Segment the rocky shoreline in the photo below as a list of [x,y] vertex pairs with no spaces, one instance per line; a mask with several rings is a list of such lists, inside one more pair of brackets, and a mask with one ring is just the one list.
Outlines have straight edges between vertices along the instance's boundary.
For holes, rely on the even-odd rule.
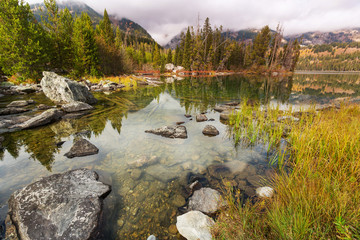
[[[175,210],[183,214],[178,214],[176,224],[171,224],[168,231],[173,235],[180,234],[187,239],[211,239],[210,229],[217,214],[226,204],[222,199],[218,186],[222,181],[226,181],[239,190],[247,197],[252,199],[271,197],[275,194],[273,188],[259,184],[262,175],[271,176],[271,170],[258,170],[251,164],[240,161],[223,161],[212,164],[198,174],[187,176],[186,184],[182,186],[183,192],[171,196]],[[0,124],[11,131],[38,127],[58,121],[70,114],[91,112],[96,101],[88,90],[115,91],[123,86],[113,84],[97,89],[90,83],[89,85],[83,84],[74,90],[74,84],[61,77],[45,73],[52,76],[51,81],[56,78],[67,83],[62,90],[57,92],[53,90],[49,93],[43,92],[58,106],[54,107],[38,104],[32,100],[14,101],[1,111],[7,118],[1,119]],[[215,121],[229,121],[231,114],[236,112],[240,107],[238,102],[229,102],[222,105],[216,106],[212,109],[220,113],[219,120],[208,118],[207,113],[200,113],[194,116],[186,115],[183,121],[169,125],[147,130],[146,133],[158,135],[162,137],[173,139],[177,138],[184,139],[191,138],[184,124],[193,119],[200,124]],[[126,177],[126,181],[136,181],[145,174],[151,175],[160,182],[165,183],[172,179],[172,173],[165,168],[159,172],[159,168],[152,168],[160,161],[155,157],[135,159],[131,162],[127,163],[131,169]],[[25,228],[15,220],[18,218],[13,210],[17,208],[14,199],[23,191],[19,189],[9,201],[10,210],[6,228],[8,239],[16,233],[21,233],[21,239],[39,239],[37,234],[31,237],[22,237],[29,233],[22,233]],[[80,136],[75,138],[72,147],[66,156],[70,158],[86,156],[98,153],[99,149],[88,141]],[[29,185],[22,190],[28,189],[37,184],[46,185],[53,178],[70,178],[74,172],[67,172],[62,174],[58,174]],[[215,137],[222,133],[215,126],[208,124],[198,131],[208,137]],[[71,239],[89,239],[93,238],[95,230],[87,228],[80,238],[71,237]],[[279,116],[278,122],[287,121],[298,121],[297,116]],[[91,181],[97,181],[97,173],[89,173],[85,170],[73,170],[77,171],[84,171],[86,175],[91,175]],[[102,206],[102,201],[109,192],[96,194]],[[149,79],[148,84],[155,86],[164,83]],[[43,111],[35,116],[17,114],[29,113]],[[50,204],[51,209],[45,211],[53,213],[52,208],[58,208]],[[138,210],[131,209],[129,210],[136,215]],[[34,91],[41,91],[42,84]],[[63,231],[61,236],[52,239],[60,239],[66,231]],[[328,105],[317,110],[325,109],[332,106]],[[154,234],[148,239],[157,239]],[[22,209],[29,203],[22,203]],[[58,236],[53,233],[45,233],[52,236]],[[55,227],[49,226],[48,229],[52,231]],[[90,193],[84,189],[78,191]],[[124,220],[117,225],[124,225]],[[65,200],[61,198],[59,205]],[[181,166],[185,169],[192,167]],[[54,216],[49,218],[56,218],[58,213]],[[26,194],[31,194],[30,189]],[[98,210],[96,215],[101,215]],[[101,83],[102,86],[109,83]],[[56,190],[63,193],[63,190]],[[19,212],[19,216],[24,214]],[[68,214],[58,214],[67,216]],[[29,226],[37,230],[38,228]],[[63,208],[71,208],[67,206]]]

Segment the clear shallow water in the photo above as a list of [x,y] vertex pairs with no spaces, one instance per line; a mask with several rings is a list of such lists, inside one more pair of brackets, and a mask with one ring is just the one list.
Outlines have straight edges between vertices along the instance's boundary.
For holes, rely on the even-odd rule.
[[[100,100],[91,114],[78,119],[67,119],[41,128],[11,133],[4,133],[5,141],[0,163],[0,220],[4,220],[7,210],[6,202],[12,192],[44,176],[77,168],[84,167],[97,171],[102,181],[112,185],[112,192],[105,201],[102,239],[144,239],[152,233],[161,239],[179,239],[180,235],[172,234],[170,226],[176,223],[176,216],[182,213],[178,208],[184,206],[187,199],[186,187],[190,179],[196,177],[206,185],[219,189],[222,184],[221,177],[225,177],[233,185],[240,188],[247,195],[251,195],[258,181],[271,173],[268,163],[271,156],[261,145],[248,148],[236,147],[227,133],[227,125],[219,121],[219,113],[212,110],[215,105],[243,99],[250,99],[255,102],[288,105],[300,104],[325,103],[335,98],[360,95],[359,75],[330,75],[297,75],[274,81],[267,78],[246,78],[238,76],[187,79],[156,87],[139,88],[135,91],[114,93],[109,95],[99,93],[95,96]],[[87,157],[68,159],[63,156],[71,147],[73,139],[79,132],[100,149],[99,154]],[[173,124],[183,120],[188,132],[188,139],[169,139],[146,133],[145,130]],[[220,132],[220,136],[210,137],[202,135],[202,129],[208,124],[214,125]],[[41,94],[20,96],[16,98],[31,98],[42,104],[50,102]],[[216,121],[196,123],[195,115],[205,111],[207,116]],[[0,98],[0,107],[4,106],[15,97]],[[150,161],[147,165],[139,166],[133,163],[138,160]],[[56,145],[58,141],[66,141],[60,149]],[[193,120],[186,118],[184,114],[194,115]]]

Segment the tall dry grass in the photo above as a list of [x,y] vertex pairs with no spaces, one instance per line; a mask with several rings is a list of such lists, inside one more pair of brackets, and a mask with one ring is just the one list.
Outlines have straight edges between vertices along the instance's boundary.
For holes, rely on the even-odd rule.
[[[333,109],[315,114],[303,114],[298,122],[284,123],[275,123],[282,125],[279,129],[290,127],[291,129],[287,137],[288,145],[287,149],[278,154],[287,159],[287,168],[280,168],[272,180],[276,195],[271,199],[260,200],[254,204],[240,202],[230,192],[226,195],[230,206],[221,213],[213,232],[215,239],[360,239],[360,106],[344,106],[339,110]],[[263,141],[271,141],[275,143],[279,141],[279,130],[272,136],[272,132],[263,128],[257,136],[264,135],[268,137],[258,137]],[[264,126],[273,124],[274,117],[264,118],[260,120]],[[247,129],[247,124],[235,122],[235,135],[237,130],[236,123],[248,131],[253,131],[254,127]],[[253,119],[256,126],[259,121]],[[252,114],[256,118],[257,114]]]

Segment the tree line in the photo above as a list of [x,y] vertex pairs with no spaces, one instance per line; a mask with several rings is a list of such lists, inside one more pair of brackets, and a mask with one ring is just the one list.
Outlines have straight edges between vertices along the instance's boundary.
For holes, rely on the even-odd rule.
[[[232,40],[227,36],[222,34],[222,27],[213,29],[210,24],[209,18],[207,18],[202,28],[197,27],[196,31],[193,27],[188,27],[187,32],[181,34],[181,41],[175,50],[173,62],[176,65],[182,65],[185,69],[194,71],[219,70],[243,70],[250,69],[258,71],[275,70],[294,71],[300,52],[300,44],[298,40],[291,40],[285,44],[282,43],[283,38],[282,29],[278,26],[277,31],[272,32],[268,26],[263,27],[256,36],[253,41],[239,41]],[[173,54],[170,49],[168,55]]]
[[15,75],[19,78],[40,80],[42,71],[47,70],[53,71],[74,77],[110,75],[118,75],[136,70],[157,70],[164,71],[166,62],[181,66],[190,71],[255,69],[280,70],[293,71],[299,56],[299,44],[297,40],[282,44],[282,30],[278,28],[276,32],[271,32],[268,26],[263,27],[252,42],[237,42],[222,34],[222,27],[213,29],[210,24],[209,17],[205,21],[204,26],[196,29],[189,27],[186,33],[181,33],[181,41],[175,50],[165,50],[154,41],[133,36],[113,25],[105,8],[103,18],[96,26],[87,13],[83,12],[79,15],[73,16],[67,8],[59,9],[55,0],[44,0],[44,15],[41,21],[37,21],[32,12],[29,5],[22,0],[1,0],[0,5],[0,72],[10,76]]

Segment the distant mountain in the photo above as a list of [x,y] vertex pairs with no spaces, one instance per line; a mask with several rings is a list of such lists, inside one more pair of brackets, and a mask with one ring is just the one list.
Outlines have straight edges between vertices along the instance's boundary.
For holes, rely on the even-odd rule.
[[[356,42],[360,42],[360,28],[353,28],[351,29],[346,29],[334,31],[326,32],[319,32],[321,31],[313,32],[309,32],[298,34],[284,36],[284,42],[292,39],[298,39],[302,38],[302,45],[312,45],[329,44],[335,42],[343,43]],[[240,41],[250,41],[254,39],[257,34],[260,30],[258,29],[245,29],[237,31],[228,30],[223,32],[222,35],[228,37],[233,40]],[[179,34],[172,38],[170,42],[163,47],[170,48],[174,49],[180,42],[180,34]]]
[[115,26],[119,26],[120,30],[121,30],[126,33],[127,32],[131,35],[142,38],[146,38],[152,40],[154,40],[153,39],[149,33],[141,26],[135,22],[126,18],[121,18],[119,21],[118,18],[115,16],[110,16],[110,18],[112,22]]
[[[245,29],[243,30],[236,31],[228,30],[224,31],[223,30],[222,35],[227,37],[233,40],[240,41],[249,41],[253,40],[259,31],[258,29]],[[169,43],[168,43],[163,47],[168,48],[175,49],[177,45],[179,45],[181,40],[180,35],[182,33],[179,33],[179,34],[172,38]],[[186,28],[181,32],[186,32]]]
[[[66,2],[57,3],[59,9],[63,9],[68,8],[70,12],[73,16],[77,16],[76,15],[80,16],[82,12],[86,12],[90,17],[95,24],[98,24],[103,17],[104,16],[98,13],[93,9],[84,3],[68,1]],[[46,17],[46,15],[44,3],[36,3],[38,4],[33,4],[30,6],[33,13],[35,17],[38,21],[40,21],[42,16]]]
[[[119,26],[120,30],[121,30],[125,33],[127,32],[131,38],[136,38],[141,41],[148,42],[154,42],[154,40],[151,36],[143,27],[131,20],[124,18],[120,18],[113,14],[110,18],[112,22],[115,26]],[[58,4],[59,9],[63,9],[68,8],[73,16],[79,15],[83,12],[85,12],[89,15],[92,20],[94,24],[98,24],[103,18],[103,16],[87,5],[85,3],[72,1],[64,1]],[[34,14],[36,19],[40,21],[42,16],[46,17],[45,7],[43,3],[36,4],[32,4],[31,9]]]
[[353,28],[351,29],[346,29],[334,31],[324,32],[316,31],[318,32],[307,32],[305,33],[286,36],[285,38],[288,39],[302,38],[302,44],[305,45],[312,45],[329,44],[335,42],[343,43],[356,42],[360,42],[360,28]]

